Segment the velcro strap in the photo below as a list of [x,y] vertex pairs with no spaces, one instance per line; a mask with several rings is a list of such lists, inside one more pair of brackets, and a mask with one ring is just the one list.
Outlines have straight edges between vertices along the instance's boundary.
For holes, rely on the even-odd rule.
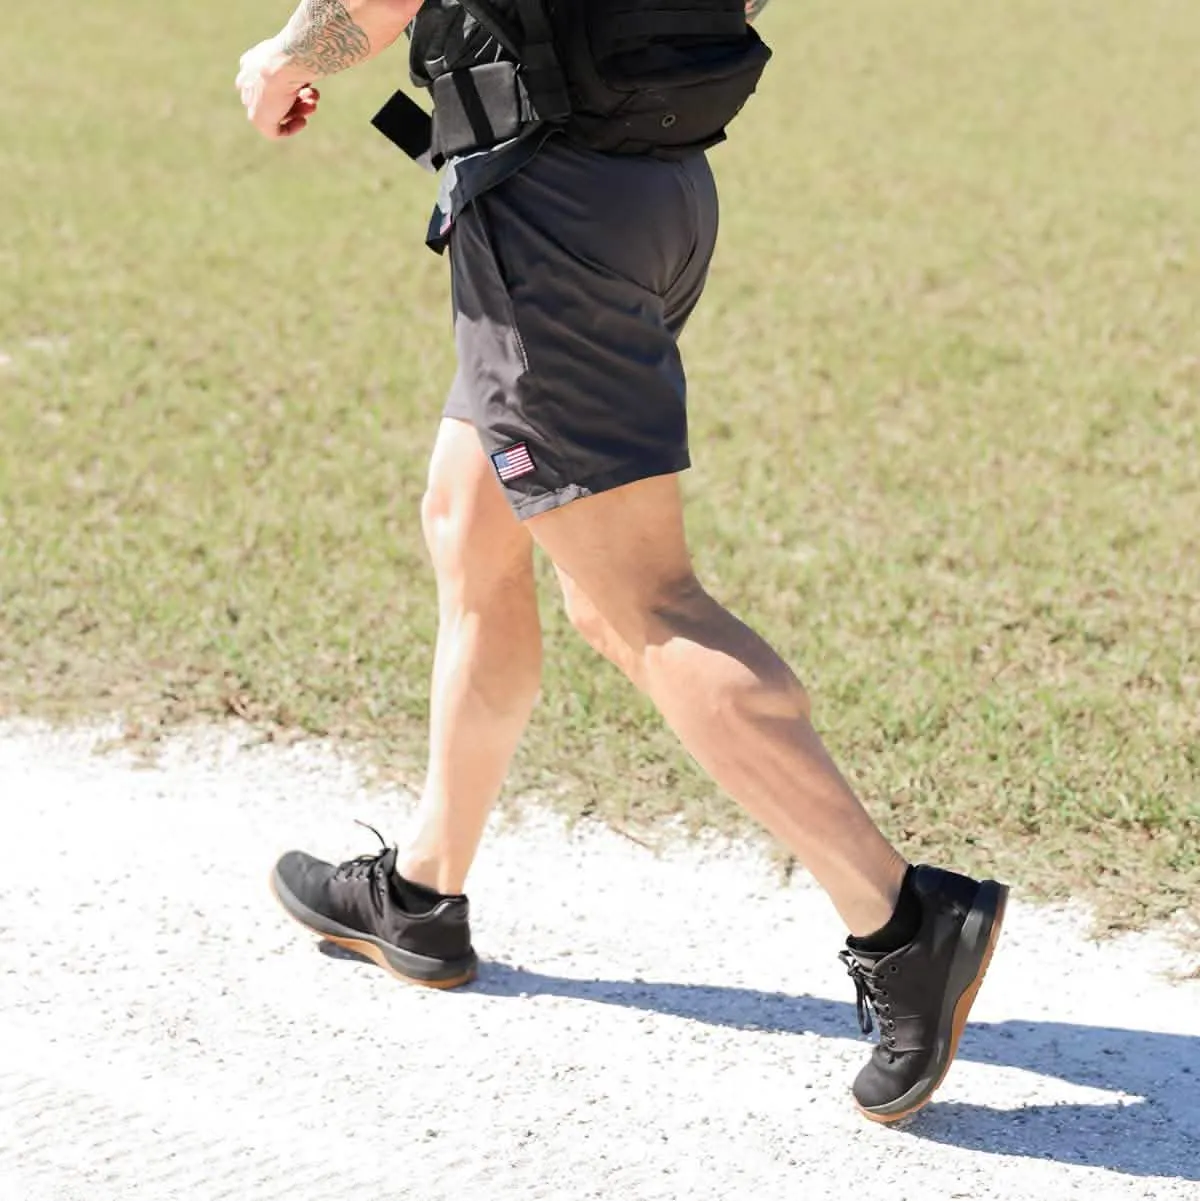
[[440,167],[440,161],[433,151],[433,121],[429,114],[401,90],[395,93],[371,121],[372,125],[422,167],[432,171]]
[[436,153],[443,158],[491,146],[515,136],[530,119],[529,107],[519,82],[515,63],[496,62],[448,73],[433,80],[434,118],[433,140]]

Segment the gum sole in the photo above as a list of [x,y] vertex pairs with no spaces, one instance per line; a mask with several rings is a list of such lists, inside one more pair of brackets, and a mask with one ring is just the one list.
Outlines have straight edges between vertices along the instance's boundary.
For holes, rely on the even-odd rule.
[[445,990],[461,986],[473,980],[476,975],[476,969],[470,969],[462,975],[443,980],[423,980],[403,973],[388,962],[382,950],[371,943],[321,933],[322,938],[368,958],[403,982],[429,988]]
[[268,880],[272,894],[289,917],[311,933],[322,939],[366,957],[404,983],[422,987],[446,990],[467,984],[475,978],[478,969],[473,967],[461,975],[443,980],[426,980],[403,973],[390,963],[380,948],[369,942],[330,934],[315,929],[299,918],[285,905],[280,897],[273,876]]
[[896,1124],[913,1115],[929,1103],[944,1080],[956,1056],[959,1041],[975,999],[981,987],[1001,932],[1006,911],[1008,895],[1007,889],[1001,894],[986,950],[975,978],[956,1003],[953,1021],[949,1056],[942,1070],[930,1091],[921,1101],[901,1112],[892,1114],[877,1114],[855,1104],[862,1115],[872,1122],[884,1125]]

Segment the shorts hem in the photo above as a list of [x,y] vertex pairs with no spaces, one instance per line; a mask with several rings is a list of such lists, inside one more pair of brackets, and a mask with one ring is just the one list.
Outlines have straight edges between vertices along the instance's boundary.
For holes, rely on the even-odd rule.
[[563,506],[573,501],[595,495],[646,479],[678,473],[691,467],[689,454],[685,451],[676,456],[650,461],[643,460],[597,474],[584,481],[566,484],[555,490],[509,500],[513,511],[521,521]]

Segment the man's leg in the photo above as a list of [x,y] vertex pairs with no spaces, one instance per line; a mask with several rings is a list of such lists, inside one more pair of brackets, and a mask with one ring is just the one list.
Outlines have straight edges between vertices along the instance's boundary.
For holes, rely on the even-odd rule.
[[664,475],[583,500],[529,520],[528,525],[559,570],[571,619],[592,645],[613,660],[654,701],[683,744],[715,781],[798,857],[824,887],[852,934],[867,936],[886,924],[893,913],[907,863],[886,841],[838,771],[809,721],[809,700],[792,671],[763,640],[706,593],[694,575],[686,545],[677,476]]
[[541,671],[541,637],[529,532],[512,513],[472,425],[445,418],[434,449],[422,511],[423,528],[437,578],[439,622],[431,689],[428,768],[422,796],[408,840],[400,845],[396,868],[405,879],[444,894],[461,893],[487,819],[537,698]]
[[276,864],[271,884],[284,909],[316,934],[368,957],[407,981],[445,989],[468,982],[477,970],[463,885],[487,819],[536,698],[540,674],[540,631],[532,565],[532,539],[511,512],[471,423],[444,418],[432,458],[421,517],[438,579],[439,625],[431,693],[430,756],[425,786],[409,840],[399,849],[383,845],[375,852],[335,865],[301,851],[287,852]]
[[614,661],[650,696],[691,753],[724,789],[796,854],[827,892],[852,933],[842,957],[856,985],[860,1022],[867,1033],[874,1013],[881,1039],[853,1085],[855,1099],[873,1121],[896,1122],[927,1104],[949,1067],[1000,932],[1007,888],[929,867],[910,868],[884,838],[841,777],[809,721],[808,698],[790,669],[765,642],[706,593],[694,574],[686,545],[677,476],[653,476],[532,518],[529,529],[556,564],[573,622],[595,647]]

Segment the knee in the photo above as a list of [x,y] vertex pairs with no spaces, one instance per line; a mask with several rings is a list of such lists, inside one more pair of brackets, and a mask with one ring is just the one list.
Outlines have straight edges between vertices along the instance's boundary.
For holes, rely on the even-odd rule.
[[628,672],[633,672],[634,663],[642,658],[650,647],[687,628],[694,628],[702,619],[702,608],[713,603],[693,575],[659,583],[650,588],[635,580],[634,587],[625,590],[615,588],[599,596],[588,595],[569,577],[559,571],[567,618],[574,629],[595,650]]
[[605,657],[615,661],[617,646],[611,627],[596,606],[580,588],[568,577],[559,572],[560,583],[566,616],[571,626],[588,645]]
[[654,601],[647,620],[643,657],[649,670],[672,660],[681,644],[692,644],[719,655],[726,664],[740,664],[740,669],[725,675],[726,685],[713,694],[720,718],[751,710],[765,714],[790,718],[798,711],[811,721],[811,703],[808,693],[790,667],[761,636],[721,605],[692,575],[664,588]]
[[456,500],[453,490],[441,482],[431,478],[423,494],[420,505],[421,526],[426,546],[435,563],[449,550],[454,542],[461,540],[466,525],[462,511],[466,507]]
[[423,536],[435,571],[440,598],[474,607],[490,593],[516,579],[532,588],[532,542],[528,534],[502,500],[502,510],[493,503],[480,504],[478,497],[456,490],[454,485],[432,477],[421,500],[420,513]]
[[422,498],[420,509],[421,525],[425,544],[437,579],[439,594],[452,583],[456,583],[465,573],[471,539],[470,523],[462,503],[457,503],[451,491],[432,483],[427,488]]
[[677,578],[664,580],[648,595],[642,616],[648,644],[653,645],[677,635],[691,633],[708,624],[724,611],[705,589],[696,576],[690,572]]

